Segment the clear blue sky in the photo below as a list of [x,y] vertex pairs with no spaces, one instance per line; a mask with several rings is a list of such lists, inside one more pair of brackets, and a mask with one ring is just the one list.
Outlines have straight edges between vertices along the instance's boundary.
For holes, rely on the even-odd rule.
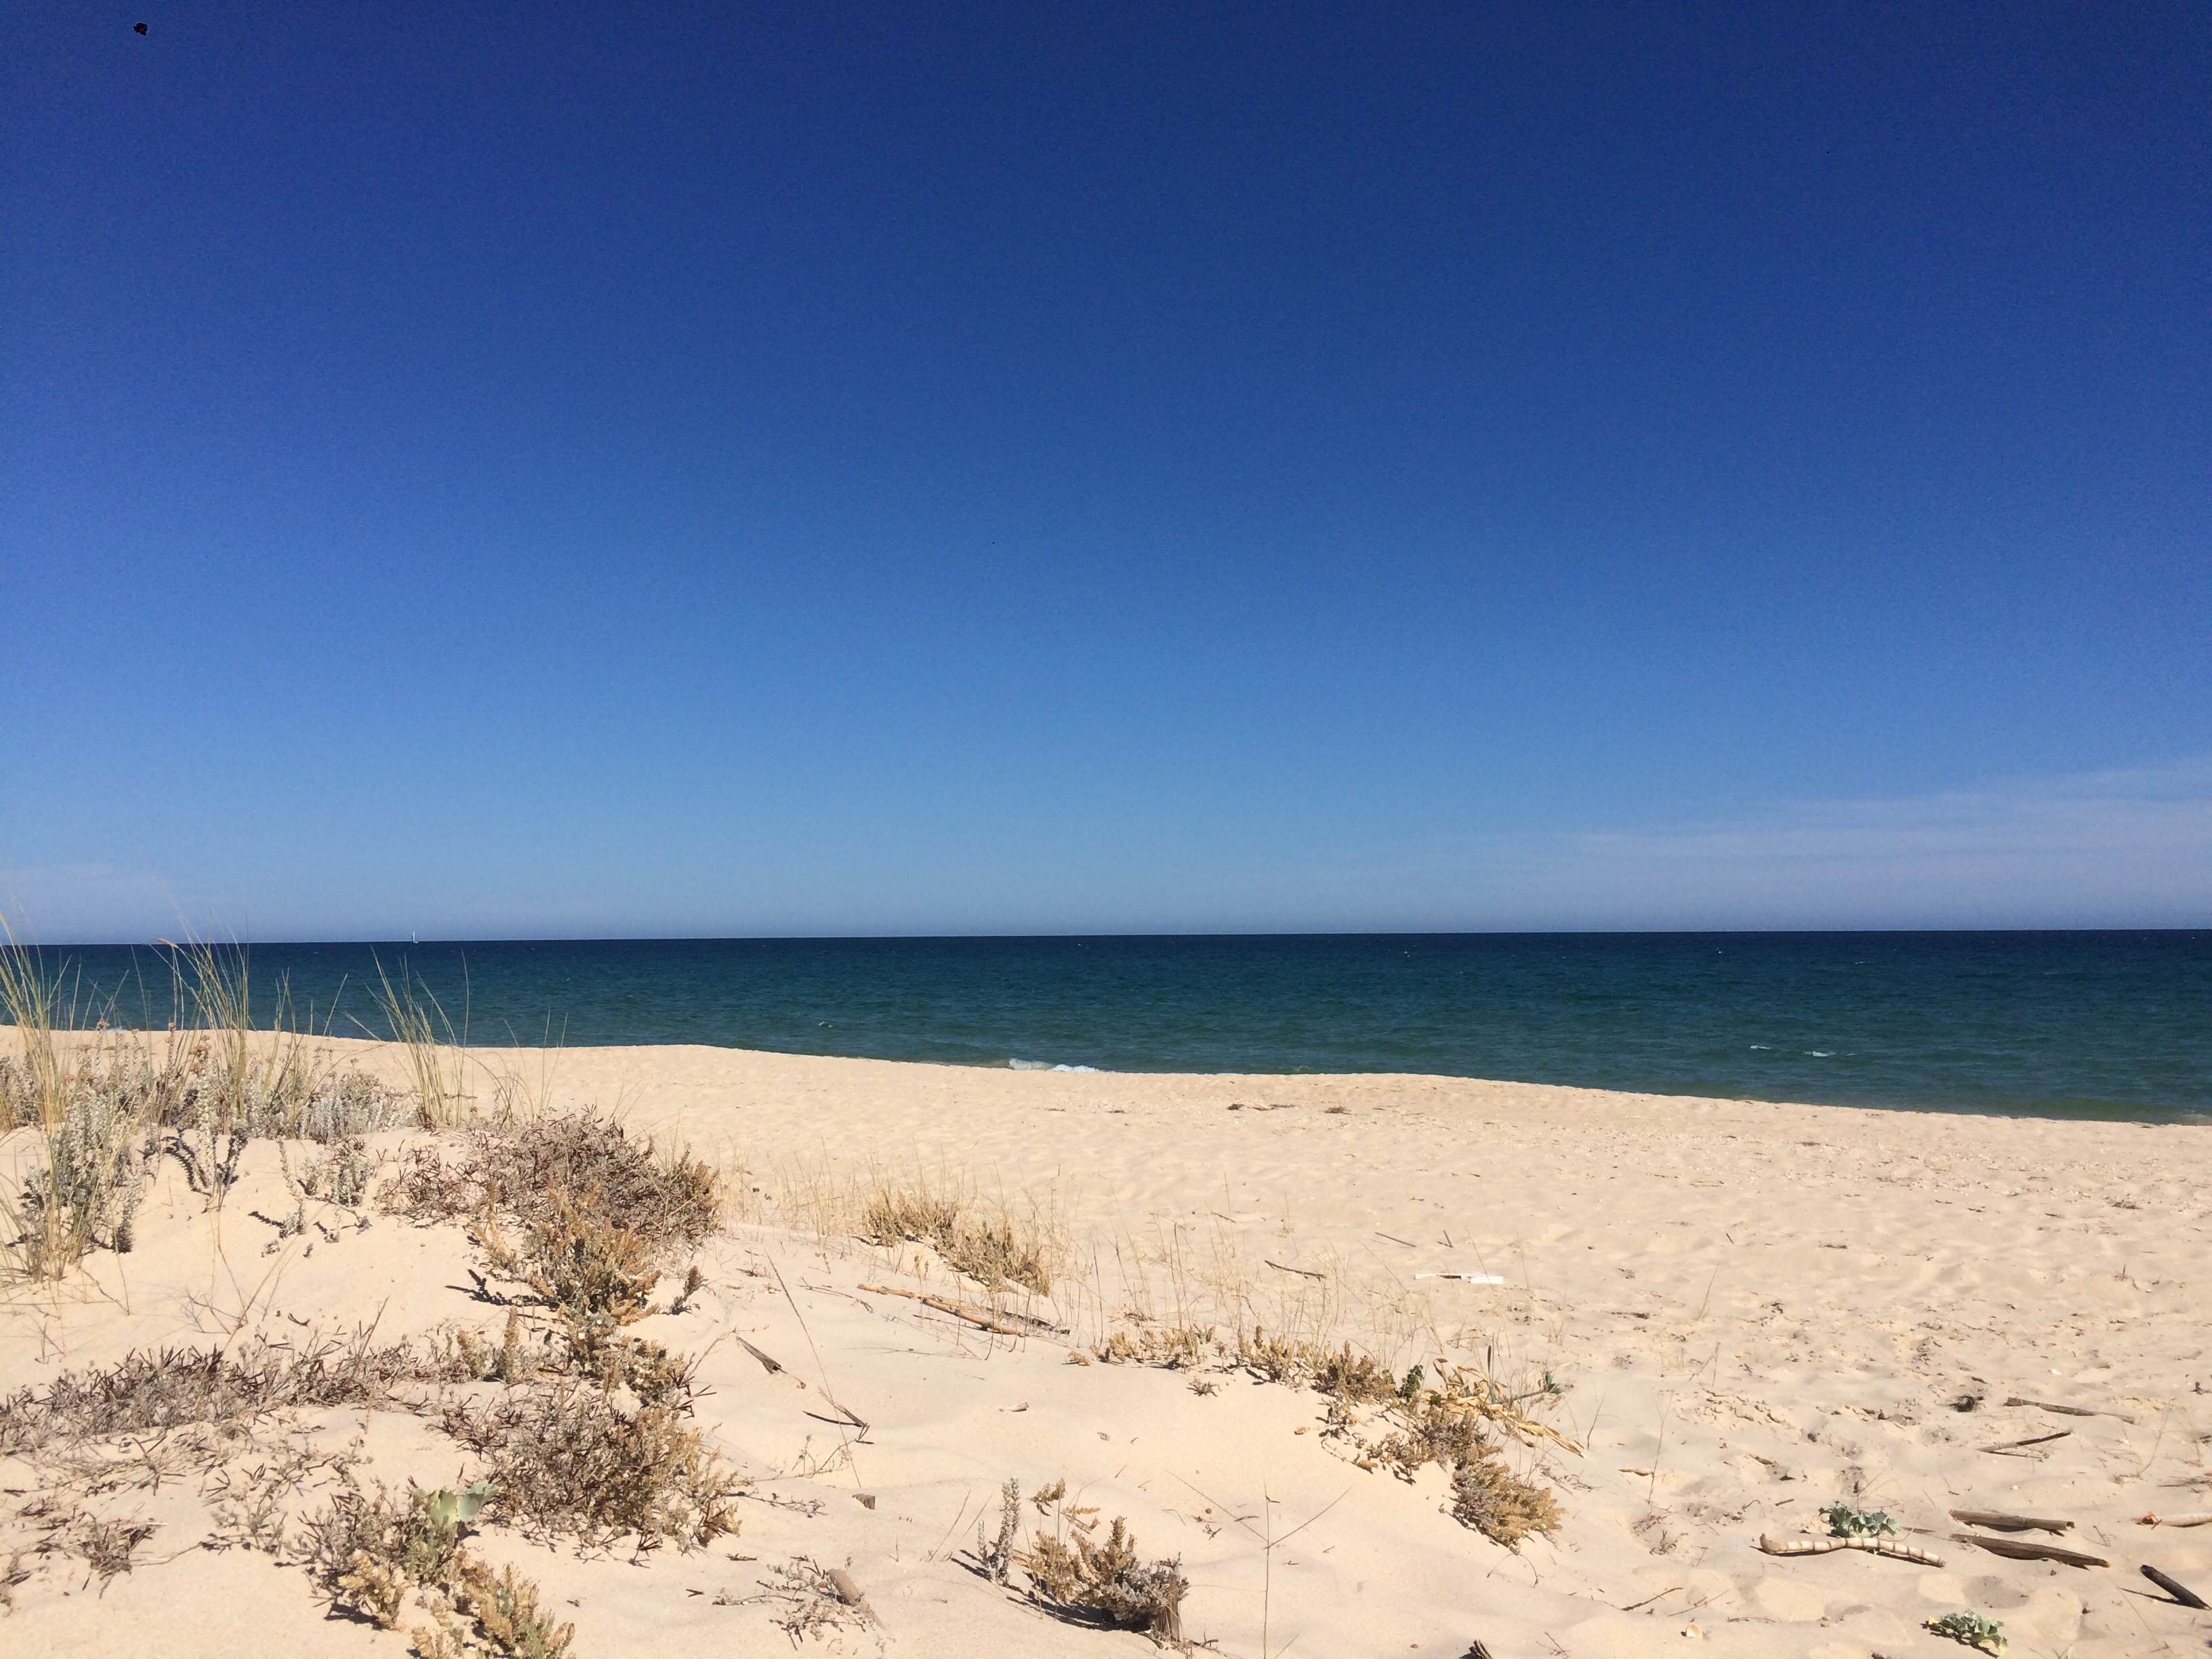
[[1465,1],[1435,6],[242,6],[28,3],[12,9],[4,65],[0,398],[0,905],[47,939],[146,937],[186,921],[264,939],[329,936],[2212,922],[2212,13],[2203,5],[1604,7]]

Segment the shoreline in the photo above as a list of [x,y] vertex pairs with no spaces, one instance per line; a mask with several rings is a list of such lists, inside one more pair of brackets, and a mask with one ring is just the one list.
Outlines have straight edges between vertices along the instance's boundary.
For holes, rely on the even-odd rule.
[[[977,1073],[1110,1078],[1175,1082],[1284,1084],[1303,1081],[1363,1084],[1463,1085],[1485,1089],[1555,1091],[1578,1095],[1946,1117],[1994,1118],[2004,1121],[2123,1124],[2186,1127],[2212,1126],[2212,1107],[2171,1106],[2144,1109],[2124,1102],[2095,1101],[2073,1110],[2037,1103],[1929,1104],[1902,1101],[1814,1101],[1779,1095],[1719,1094],[1662,1087],[1634,1088],[1419,1070],[1298,1071],[1137,1069],[1057,1063],[1012,1056],[1001,1060],[862,1054],[667,1040],[596,1044],[468,1042],[443,1045],[463,1055],[550,1056],[633,1054],[641,1056],[668,1051],[692,1050],[745,1060],[810,1061],[972,1071]],[[288,1031],[298,1040],[351,1054],[403,1047],[392,1037]],[[82,1039],[106,1031],[141,1040],[164,1038],[169,1029],[117,1024],[97,1027],[57,1028],[57,1035]],[[0,1023],[0,1048],[16,1042],[12,1028]],[[272,1040],[276,1032],[257,1027],[258,1040]]]

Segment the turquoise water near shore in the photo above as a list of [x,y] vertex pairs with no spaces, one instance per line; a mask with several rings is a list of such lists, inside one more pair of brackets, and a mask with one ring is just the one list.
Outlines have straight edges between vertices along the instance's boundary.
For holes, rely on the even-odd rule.
[[[341,1035],[383,1034],[371,994],[379,967],[416,975],[474,1042],[688,1043],[902,1060],[1160,1072],[1421,1072],[1688,1095],[2168,1121],[2212,1118],[2212,932],[2039,933],[1272,936],[280,944],[250,948],[256,999],[265,1018],[282,979],[299,1015]],[[104,1006],[119,1023],[161,1026],[172,1017],[168,972],[159,951],[97,945],[46,951],[49,969],[68,966],[81,1010]]]

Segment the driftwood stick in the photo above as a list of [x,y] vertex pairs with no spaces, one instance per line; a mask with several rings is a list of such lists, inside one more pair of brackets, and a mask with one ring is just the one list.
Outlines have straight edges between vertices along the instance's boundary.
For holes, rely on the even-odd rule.
[[[858,1288],[867,1292],[906,1297],[994,1334],[1021,1337],[1056,1329],[1044,1322],[1014,1314],[1001,1315],[982,1308],[931,1294],[895,1287],[863,1284]],[[1026,1320],[1026,1323],[1010,1322],[1018,1319]]]
[[2002,1455],[2021,1455],[2022,1449],[2035,1447],[2070,1436],[2072,1431],[2063,1431],[2012,1442],[1998,1443],[1977,1448],[1980,1451]]
[[2117,1411],[2088,1408],[2016,1396],[2008,1396],[2004,1403],[2007,1407],[2033,1408],[2071,1416],[2087,1417],[2108,1416],[2131,1425],[2137,1421],[2134,1416]]
[[2208,1610],[2208,1602],[2196,1593],[2153,1566],[2145,1564],[2141,1569],[2142,1575],[2182,1605],[2201,1610]]
[[2139,1518],[2138,1523],[2142,1525],[2189,1528],[2212,1524],[2212,1510],[2162,1516],[2154,1513],[2148,1513]]
[[1887,1539],[1864,1537],[1808,1539],[1777,1543],[1762,1534],[1758,1546],[1765,1553],[1783,1557],[1822,1555],[1844,1551],[1855,1551],[1938,1567],[1945,1565],[1943,1559],[1915,1547]]
[[2106,1559],[2056,1547],[2015,1539],[1990,1537],[1965,1533],[1952,1534],[1956,1540],[2008,1558],[2029,1560],[2049,1560],[2079,1567],[2105,1567],[2111,1565]]
[[1953,1519],[1970,1526],[2004,1532],[2033,1530],[2059,1534],[2069,1530],[2075,1524],[2069,1519],[2048,1518],[1989,1511],[1954,1510],[1948,1512]]
[[1271,1260],[1265,1260],[1265,1265],[1276,1270],[1317,1280],[1324,1279],[1325,1275],[1320,1272],[1298,1268],[1275,1262]]

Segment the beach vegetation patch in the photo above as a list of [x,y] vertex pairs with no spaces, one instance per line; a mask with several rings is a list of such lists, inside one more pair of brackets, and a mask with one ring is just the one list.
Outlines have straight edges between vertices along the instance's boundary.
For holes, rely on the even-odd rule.
[[1021,1222],[1003,1209],[995,1215],[979,1214],[977,1203],[958,1188],[939,1189],[923,1182],[896,1186],[878,1181],[865,1203],[860,1231],[871,1243],[886,1247],[905,1243],[925,1244],[957,1271],[988,1288],[1012,1285],[1041,1296],[1049,1294],[1053,1282],[1048,1238],[1034,1218]]
[[456,1149],[435,1144],[410,1148],[383,1197],[388,1206],[421,1223],[466,1222],[503,1211],[531,1228],[559,1224],[564,1211],[574,1212],[586,1196],[595,1220],[634,1236],[655,1256],[699,1244],[718,1229],[721,1212],[719,1176],[710,1166],[679,1150],[663,1155],[651,1140],[632,1140],[618,1122],[587,1113],[525,1118],[476,1127],[462,1133]]
[[2007,1644],[2000,1623],[1972,1611],[1962,1611],[1926,1621],[1924,1628],[1973,1649],[1992,1654],[2002,1653]]
[[1831,1536],[1844,1539],[1875,1538],[1897,1534],[1898,1528],[1893,1520],[1884,1511],[1863,1511],[1840,1501],[1825,1507],[1820,1512],[1828,1527]]
[[547,1389],[511,1390],[488,1402],[459,1402],[447,1408],[442,1425],[453,1437],[489,1459],[495,1514],[530,1531],[571,1534],[596,1545],[630,1534],[650,1544],[672,1540],[684,1548],[700,1547],[738,1528],[731,1504],[742,1483],[685,1422],[682,1403],[631,1401],[592,1382],[568,1382]]
[[39,1134],[35,1164],[14,1194],[0,1197],[0,1249],[16,1274],[52,1279],[64,1277],[92,1250],[131,1249],[135,1216],[155,1166],[165,1155],[182,1164],[191,1186],[215,1204],[227,1194],[246,1144],[256,1139],[306,1139],[331,1144],[404,1121],[404,1103],[362,1073],[334,1068],[291,1019],[289,996],[280,981],[267,1030],[254,1027],[246,953],[202,947],[169,947],[177,1008],[196,1010],[198,1023],[157,1035],[111,1030],[105,1012],[81,1007],[38,954],[15,944],[0,923],[0,1013],[15,1030],[21,1054],[0,1058],[0,1132],[28,1127]]
[[1014,1555],[1028,1578],[1030,1599],[1059,1616],[1078,1622],[1143,1632],[1161,1644],[1182,1643],[1182,1605],[1191,1587],[1177,1558],[1144,1560],[1125,1517],[1116,1516],[1102,1539],[1095,1510],[1064,1505],[1065,1484],[1037,1496],[1051,1502],[1055,1523],[1053,1531],[1037,1530],[1029,1547]]
[[556,1624],[541,1605],[538,1587],[507,1566],[496,1574],[461,1547],[472,1522],[489,1503],[492,1488],[483,1481],[460,1490],[410,1488],[401,1495],[382,1486],[366,1493],[349,1482],[325,1510],[307,1521],[303,1553],[315,1583],[334,1607],[387,1630],[399,1628],[412,1594],[430,1620],[409,1631],[422,1659],[562,1659],[573,1641],[573,1626]]
[[137,1351],[112,1364],[64,1372],[42,1389],[26,1387],[0,1401],[0,1454],[30,1454],[52,1444],[250,1420],[281,1409],[371,1405],[381,1400],[396,1383],[421,1376],[421,1360],[405,1344],[378,1346],[365,1328],[349,1340],[328,1340],[299,1349],[254,1337],[228,1348]]
[[1514,1474],[1493,1447],[1483,1443],[1453,1465],[1451,1514],[1455,1520],[1511,1550],[1530,1534],[1549,1534],[1557,1530],[1564,1517],[1554,1492]]

